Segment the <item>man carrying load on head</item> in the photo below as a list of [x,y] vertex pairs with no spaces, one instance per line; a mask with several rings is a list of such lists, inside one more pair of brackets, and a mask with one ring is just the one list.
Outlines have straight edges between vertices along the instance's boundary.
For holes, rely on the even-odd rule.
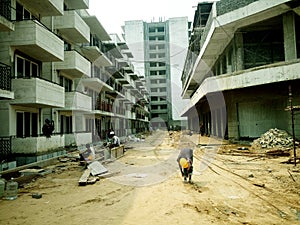
[[178,156],[177,160],[181,173],[182,177],[184,177],[184,182],[187,182],[187,178],[189,183],[191,183],[191,178],[193,170],[193,165],[192,167],[193,161],[193,150],[189,148],[185,148],[181,150]]

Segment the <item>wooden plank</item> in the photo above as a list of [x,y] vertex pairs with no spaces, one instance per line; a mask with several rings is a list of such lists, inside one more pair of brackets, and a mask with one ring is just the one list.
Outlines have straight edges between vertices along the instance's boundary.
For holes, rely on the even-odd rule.
[[96,183],[99,179],[98,177],[90,177],[87,182],[87,184],[92,184]]
[[122,157],[124,154],[124,145],[120,145],[120,146],[112,148],[111,151],[111,156],[117,159],[118,158]]
[[97,176],[102,179],[111,177],[115,175],[120,173],[122,171],[117,171],[115,172],[114,172],[103,174]]
[[82,175],[79,180],[79,185],[86,185],[90,174],[90,169],[86,169]]

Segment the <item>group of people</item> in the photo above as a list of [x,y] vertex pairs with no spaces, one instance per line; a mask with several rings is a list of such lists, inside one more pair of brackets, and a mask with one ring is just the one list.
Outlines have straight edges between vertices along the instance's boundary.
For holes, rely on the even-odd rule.
[[[86,149],[81,154],[81,160],[83,160],[87,162],[88,163],[92,162],[95,158],[95,152],[93,148],[93,147],[90,146],[90,144],[86,144]],[[106,146],[110,148],[110,149],[116,147],[120,146],[120,140],[118,136],[116,135],[114,131],[109,131],[108,135],[107,144]]]

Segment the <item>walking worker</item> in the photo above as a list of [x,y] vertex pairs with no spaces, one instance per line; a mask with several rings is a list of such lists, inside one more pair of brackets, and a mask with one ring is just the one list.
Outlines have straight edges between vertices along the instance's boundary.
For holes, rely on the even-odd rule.
[[178,156],[177,160],[182,177],[184,177],[184,181],[185,183],[187,182],[191,183],[192,182],[191,180],[193,169],[193,150],[190,148],[183,148],[180,152]]

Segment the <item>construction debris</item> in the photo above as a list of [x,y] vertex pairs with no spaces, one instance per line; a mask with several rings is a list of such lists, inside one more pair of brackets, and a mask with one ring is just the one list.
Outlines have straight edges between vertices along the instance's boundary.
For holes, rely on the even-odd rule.
[[[98,161],[93,161],[95,162],[90,163],[84,171],[82,175],[79,180],[79,184],[80,186],[84,186],[88,184],[93,184],[97,182],[100,178],[99,176],[106,174],[107,174],[108,170]],[[92,175],[92,177],[89,176]]]
[[253,183],[254,186],[256,186],[260,187],[265,188],[265,184],[261,183]]
[[[275,128],[273,129],[271,129],[265,133],[259,138],[253,141],[252,146],[252,148],[258,149],[263,148],[271,148],[284,149],[288,149],[292,147],[293,145],[293,139],[286,131]],[[297,145],[300,143],[296,142]]]
[[115,172],[107,173],[99,175],[98,174],[98,178],[104,179],[107,178],[111,177],[120,173],[122,171],[117,171]]
[[42,198],[42,194],[40,193],[33,193],[32,196],[32,198],[38,199]]
[[290,154],[289,150],[284,150],[286,151],[279,149],[277,150],[270,150],[266,152],[267,155],[272,156],[290,156]]
[[87,184],[89,176],[90,176],[90,172],[91,170],[90,169],[86,169],[82,175],[79,180],[79,185],[81,185],[82,186]]
[[108,171],[99,161],[95,161],[93,162],[87,166],[93,176],[99,175],[102,174],[109,172]]

